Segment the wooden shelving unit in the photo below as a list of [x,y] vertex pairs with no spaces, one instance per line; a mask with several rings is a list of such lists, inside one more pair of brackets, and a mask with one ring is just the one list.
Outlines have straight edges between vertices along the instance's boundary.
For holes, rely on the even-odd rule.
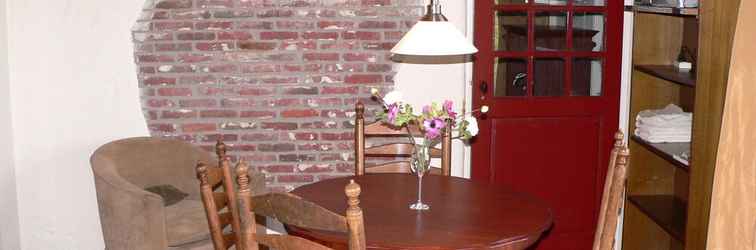
[[[635,118],[640,111],[663,108],[671,103],[693,113],[692,143],[650,143],[636,136],[631,136],[629,145],[631,153],[623,234],[623,249],[706,249],[707,228],[716,152],[727,80],[732,37],[735,26],[738,0],[701,0],[701,9],[707,10],[701,13],[696,9],[634,6],[635,20],[630,118],[630,131],[635,131]],[[693,73],[679,71],[673,66],[683,46],[696,54],[698,68]],[[686,162],[679,157],[686,150],[690,159]]]
[[681,71],[671,65],[634,65],[635,70],[672,82],[691,87],[695,87],[696,82],[695,75],[690,72]]
[[646,13],[665,14],[671,15],[694,16],[698,16],[699,13],[698,8],[686,8],[664,7],[640,5],[633,7],[636,12]]

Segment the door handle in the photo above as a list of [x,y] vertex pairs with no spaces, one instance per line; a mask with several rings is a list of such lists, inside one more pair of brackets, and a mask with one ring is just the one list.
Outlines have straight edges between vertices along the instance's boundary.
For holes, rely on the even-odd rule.
[[479,88],[482,94],[486,94],[488,91],[488,86],[487,82],[483,81],[480,85]]

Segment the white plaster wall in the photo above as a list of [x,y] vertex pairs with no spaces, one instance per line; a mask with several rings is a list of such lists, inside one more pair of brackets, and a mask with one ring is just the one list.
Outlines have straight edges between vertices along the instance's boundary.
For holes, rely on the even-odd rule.
[[138,101],[138,91],[129,32],[144,0],[101,1],[85,0],[32,1],[24,0],[7,0],[7,6],[9,75],[15,173],[18,202],[18,219],[20,223],[20,249],[103,249],[94,184],[88,159],[92,152],[99,146],[114,139],[148,134]]
[[16,193],[16,186],[13,156],[13,140],[11,122],[10,92],[9,83],[7,54],[8,56],[7,39],[6,0],[0,0],[0,141],[0,173],[0,249],[19,249],[19,227],[17,211],[18,207],[18,203]]
[[[461,110],[463,101],[466,95],[466,65],[471,63],[443,64],[407,64],[399,63],[397,67],[396,84],[396,89],[402,91],[407,102],[418,108],[434,101],[439,103],[447,99],[454,101],[457,110]],[[468,22],[472,22],[472,10],[468,4],[471,0],[457,1],[447,0],[442,2],[444,15],[462,32],[468,35]],[[453,176],[470,177],[469,164],[466,164],[465,154],[466,146],[457,140],[453,143],[452,172]],[[468,107],[471,100],[467,99]]]

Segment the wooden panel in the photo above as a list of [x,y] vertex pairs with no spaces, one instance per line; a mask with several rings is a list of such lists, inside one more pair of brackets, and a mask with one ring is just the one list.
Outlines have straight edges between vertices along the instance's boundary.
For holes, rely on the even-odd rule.
[[719,152],[717,157],[712,196],[712,202],[707,249],[714,250],[736,249],[745,250],[756,250],[756,154],[752,153],[756,145],[756,133],[752,132],[756,124],[756,114],[753,109],[756,105],[756,101],[753,97],[756,92],[756,85],[752,84],[756,76],[756,68],[753,63],[753,59],[756,55],[753,43],[756,39],[756,32],[751,25],[756,22],[756,1],[742,1],[740,8],[737,31],[735,39],[723,120],[722,131],[719,143]]
[[407,136],[407,129],[409,128],[413,135],[420,135],[422,134],[420,130],[416,125],[412,124],[407,126],[407,128],[396,128],[388,126],[388,125],[382,122],[377,122],[365,125],[365,135],[369,137],[372,136]]
[[695,75],[690,72],[682,72],[678,70],[674,66],[670,65],[636,65],[634,68],[640,71],[669,81],[691,87],[695,87]]
[[[365,155],[370,156],[402,156],[409,157],[414,152],[415,148],[412,144],[408,143],[391,143],[377,146],[367,147],[365,150]],[[437,148],[431,148],[430,151],[431,157],[436,158],[440,158],[442,155],[442,150]]]
[[628,202],[625,204],[625,214],[623,236],[623,245],[622,249],[633,250],[668,250],[670,245],[673,240],[669,234],[668,234],[645,214],[634,205]]
[[[604,178],[598,173],[607,166],[600,167],[598,153],[600,140],[598,119],[590,117],[566,117],[564,118],[497,119],[493,121],[493,149],[497,150],[491,154],[493,165],[492,176],[495,183],[509,185],[520,191],[535,195],[544,200],[553,209],[555,222],[553,227],[538,246],[544,249],[590,249],[596,223],[599,202]],[[537,157],[521,157],[533,155],[533,151],[539,152]]]
[[688,210],[686,249],[695,250],[705,249],[708,227],[712,185],[717,152],[726,85],[728,77],[733,37],[735,29],[740,0],[721,0],[717,1],[701,1],[700,30],[698,64],[703,66],[698,69],[695,105],[696,107],[693,124],[692,165],[690,176],[690,190]]
[[645,13],[638,13],[635,16],[635,31],[633,55],[633,65],[672,65],[679,53],[682,42],[683,34],[683,17],[678,17]]
[[671,195],[632,195],[628,197],[628,201],[633,205],[640,210],[649,218],[675,238],[680,241],[684,241],[685,223],[685,213],[686,205],[680,200]]

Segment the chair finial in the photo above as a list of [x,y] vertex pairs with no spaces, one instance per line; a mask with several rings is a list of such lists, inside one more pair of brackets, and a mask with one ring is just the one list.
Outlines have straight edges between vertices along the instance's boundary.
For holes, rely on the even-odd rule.
[[225,143],[224,144],[222,139],[223,135],[220,135],[219,139],[218,139],[215,148],[216,146],[216,153],[219,160],[223,160],[226,157],[227,147]]
[[359,184],[358,184],[352,179],[348,185],[346,185],[345,189],[345,193],[348,198],[348,203],[350,208],[358,206],[360,202],[359,200],[359,196],[361,192],[361,188]]
[[360,101],[359,100],[356,104],[355,111],[356,109],[356,115],[359,117],[363,117],[364,115],[365,108],[364,104]]
[[239,187],[240,192],[249,190],[249,182],[248,169],[249,167],[245,162],[241,161],[237,165],[236,169],[237,179],[237,183]]
[[615,142],[614,146],[616,147],[620,147],[623,145],[624,141],[624,135],[622,131],[617,131],[614,136]]
[[202,185],[206,185],[208,184],[208,180],[207,165],[201,162],[199,162],[196,167],[197,177]]

